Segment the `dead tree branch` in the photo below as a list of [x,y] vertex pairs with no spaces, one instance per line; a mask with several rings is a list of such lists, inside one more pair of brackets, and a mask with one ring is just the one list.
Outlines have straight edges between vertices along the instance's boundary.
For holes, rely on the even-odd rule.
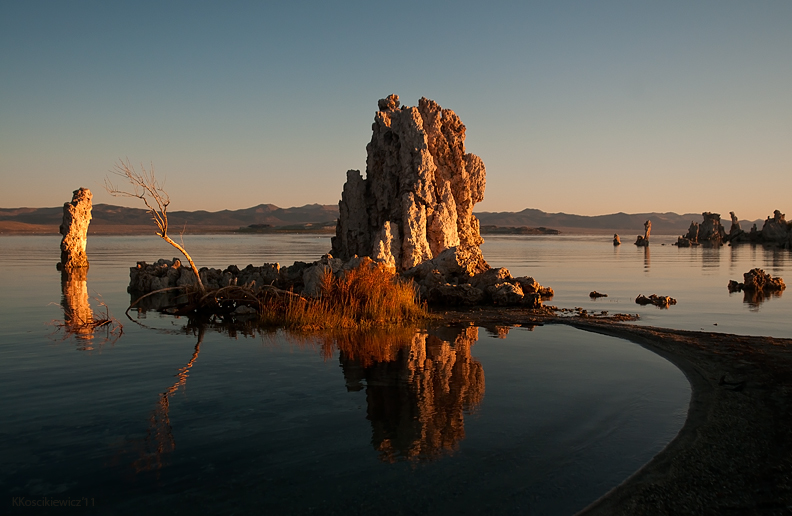
[[158,229],[157,235],[174,247],[186,258],[196,278],[198,289],[203,296],[206,292],[197,268],[188,252],[180,245],[168,236],[168,224],[167,209],[170,202],[169,196],[155,176],[153,164],[148,171],[142,164],[139,172],[127,161],[119,160],[110,172],[124,180],[132,186],[131,191],[121,189],[111,182],[109,178],[105,177],[105,189],[114,196],[138,198],[143,202],[156,225]]

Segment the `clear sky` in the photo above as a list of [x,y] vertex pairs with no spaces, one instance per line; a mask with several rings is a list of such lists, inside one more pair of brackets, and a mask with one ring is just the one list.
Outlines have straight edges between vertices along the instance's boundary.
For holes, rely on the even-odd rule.
[[394,92],[409,106],[425,96],[456,112],[467,126],[467,151],[481,156],[487,168],[487,189],[476,211],[517,211],[526,208],[590,215],[622,211],[735,212],[743,219],[763,218],[774,210],[792,211],[792,2],[673,1],[357,2],[50,1],[0,1],[0,207],[61,206],[80,185],[93,189],[95,201],[136,206],[133,200],[109,197],[100,184],[119,157],[154,165],[172,198],[172,209],[238,209],[269,202],[284,207],[338,202],[347,168],[365,169],[365,150],[378,100]]

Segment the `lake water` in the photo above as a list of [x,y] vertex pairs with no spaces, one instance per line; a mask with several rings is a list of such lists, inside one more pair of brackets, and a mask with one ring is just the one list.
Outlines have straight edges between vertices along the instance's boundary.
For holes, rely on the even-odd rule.
[[[8,505],[64,500],[98,514],[168,513],[379,514],[572,514],[627,478],[672,440],[684,422],[690,391],[683,374],[662,358],[630,342],[565,327],[505,328],[433,327],[345,341],[251,332],[228,333],[189,326],[185,319],[149,313],[133,322],[126,318],[128,269],[135,261],[174,257],[173,249],[155,237],[90,237],[87,285],[94,316],[103,313],[99,298],[124,325],[121,338],[105,340],[101,329],[91,336],[64,333],[64,321],[81,314],[79,283],[64,294],[57,270],[59,237],[0,237],[0,276],[5,292],[0,310],[0,359],[3,365],[0,432],[1,484]],[[780,313],[789,313],[788,296],[753,305],[726,291],[726,283],[755,266],[782,277],[790,267],[789,253],[752,248],[676,249],[655,236],[649,251],[626,244],[615,250],[606,237],[488,237],[483,251],[491,265],[508,267],[514,275],[531,275],[557,292],[552,305],[641,314],[640,324],[790,337]],[[185,242],[199,266],[219,267],[315,259],[329,249],[329,237],[306,235],[251,235],[247,236],[188,236]],[[672,295],[679,303],[666,310],[633,304],[638,293]],[[590,301],[590,290],[608,293],[610,297]],[[62,508],[37,507],[36,513],[59,512]]]

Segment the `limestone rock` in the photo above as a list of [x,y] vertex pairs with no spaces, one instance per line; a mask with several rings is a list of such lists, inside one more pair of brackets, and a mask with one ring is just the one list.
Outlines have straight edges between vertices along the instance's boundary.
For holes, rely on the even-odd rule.
[[721,246],[726,239],[726,233],[720,221],[720,214],[709,212],[702,213],[703,221],[699,226],[698,243],[710,246]]
[[641,247],[646,247],[649,245],[649,241],[651,230],[651,221],[647,220],[644,225],[645,228],[645,232],[643,236],[638,236],[636,240],[635,245]]
[[87,233],[91,219],[92,197],[90,190],[83,188],[74,191],[72,201],[64,204],[63,211],[63,219],[60,229],[60,233],[63,237],[61,243],[61,260],[57,268],[64,270],[70,270],[75,268],[88,267],[89,263],[86,255]]
[[677,304],[677,300],[668,296],[660,296],[653,294],[648,297],[641,295],[638,296],[635,301],[638,304],[643,305],[652,304],[661,308],[667,308],[671,305]]
[[456,285],[447,283],[443,283],[432,288],[428,292],[427,299],[430,303],[435,304],[455,306],[460,305],[469,306],[481,304],[485,300],[485,295],[484,291],[469,284]]
[[503,282],[487,287],[487,291],[492,299],[495,305],[504,306],[508,306],[520,304],[523,300],[524,294],[519,285]]
[[621,245],[621,241],[619,236],[618,234],[614,234],[613,241],[613,245],[616,246]]
[[392,95],[379,101],[371,141],[367,147],[367,167],[365,180],[358,171],[349,170],[339,206],[339,218],[332,244],[332,254],[345,261],[359,254],[394,266],[397,271],[405,271],[434,258],[450,248],[477,248],[482,242],[478,221],[473,214],[473,206],[482,200],[485,186],[485,167],[480,158],[464,151],[465,126],[453,111],[441,108],[435,101],[421,98],[417,107],[400,107],[398,96]]
[[777,244],[783,247],[789,241],[790,235],[790,227],[785,219],[785,215],[778,210],[775,210],[772,218],[768,217],[765,222],[761,231],[762,242]]
[[532,277],[517,277],[512,281],[518,284],[526,295],[531,294],[536,294],[542,298],[546,299],[554,297],[554,292],[552,288],[542,286]]
[[744,242],[749,240],[748,236],[745,231],[741,228],[738,217],[735,214],[735,212],[730,212],[731,222],[729,233],[727,236],[727,240],[730,242]]
[[303,295],[313,297],[317,297],[321,294],[325,284],[325,277],[328,273],[332,275],[332,270],[331,265],[319,264],[309,267],[303,271],[303,280],[304,286],[302,292]]
[[729,287],[730,291],[737,291],[741,290],[751,292],[760,291],[765,292],[780,291],[785,290],[785,284],[782,278],[778,277],[774,278],[759,268],[755,268],[744,274],[744,283],[738,283],[733,280],[729,281]]
[[[721,223],[720,214],[709,212],[702,213],[703,220],[701,224],[692,221],[687,233],[679,237],[676,245],[680,247],[688,247],[702,245],[702,244],[709,247],[721,245],[729,239]],[[737,222],[737,228],[739,231],[739,222]]]

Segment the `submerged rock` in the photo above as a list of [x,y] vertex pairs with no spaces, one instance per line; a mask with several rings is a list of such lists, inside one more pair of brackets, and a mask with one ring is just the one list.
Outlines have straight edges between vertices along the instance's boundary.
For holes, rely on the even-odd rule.
[[74,191],[72,201],[64,204],[63,211],[63,220],[59,230],[63,236],[60,246],[62,256],[57,268],[67,270],[89,266],[86,252],[87,238],[87,232],[92,216],[92,193],[85,187]]
[[669,306],[677,304],[677,300],[668,296],[658,296],[653,294],[648,297],[641,295],[638,296],[635,301],[637,304],[644,305],[651,304],[663,308],[668,308]]

